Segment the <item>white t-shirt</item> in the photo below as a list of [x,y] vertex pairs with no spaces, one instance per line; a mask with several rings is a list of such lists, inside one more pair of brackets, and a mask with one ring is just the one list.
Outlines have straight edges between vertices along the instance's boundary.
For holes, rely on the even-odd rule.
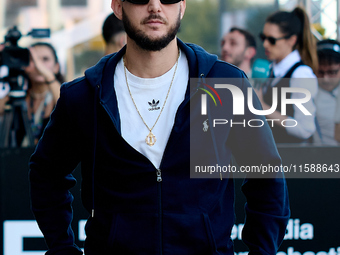
[[[167,100],[164,109],[152,131],[156,138],[156,143],[152,146],[147,145],[145,140],[149,132],[138,113],[129,93],[125,79],[124,68],[124,64],[122,58],[117,64],[114,76],[114,88],[116,92],[121,123],[121,135],[133,148],[148,158],[155,167],[159,169],[165,148],[170,135],[178,108],[184,99],[189,77],[189,71],[187,59],[184,53],[180,51],[180,56],[178,61],[178,65],[172,86]],[[141,115],[149,128],[152,128],[158,117],[162,108],[170,86],[171,81],[175,71],[176,63],[171,69],[160,77],[152,78],[141,78],[131,74],[127,69],[126,71],[129,87],[134,100]]]

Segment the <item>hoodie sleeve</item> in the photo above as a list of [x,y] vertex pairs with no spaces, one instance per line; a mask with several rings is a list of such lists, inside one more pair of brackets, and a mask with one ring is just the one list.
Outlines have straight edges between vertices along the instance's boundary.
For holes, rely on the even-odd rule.
[[75,130],[67,110],[65,84],[61,89],[61,96],[41,139],[38,144],[35,151],[30,159],[29,166],[30,193],[32,210],[39,226],[44,236],[49,249],[46,255],[58,255],[56,254],[71,255],[82,254],[82,251],[74,244],[74,235],[71,228],[72,214],[72,206],[73,196],[68,190],[75,185],[76,181],[71,174],[79,162],[79,144]]
[[[250,255],[266,254],[275,255],[283,239],[290,214],[287,188],[285,179],[283,173],[273,173],[265,178],[259,173],[255,174],[248,174],[242,185],[242,189],[247,201],[245,205],[246,218],[242,236],[243,241],[248,247],[250,251]],[[234,115],[234,122],[247,122],[252,119],[262,120],[264,124],[262,127],[251,127],[247,125],[244,127],[232,129],[231,140],[232,151],[238,165],[241,166],[281,166],[281,161],[272,134],[271,130],[264,116],[256,115],[249,111],[248,106],[245,104],[245,115]],[[253,90],[252,91],[254,109],[262,109],[261,104]],[[250,86],[247,78],[242,78],[242,89],[246,99],[247,90]]]

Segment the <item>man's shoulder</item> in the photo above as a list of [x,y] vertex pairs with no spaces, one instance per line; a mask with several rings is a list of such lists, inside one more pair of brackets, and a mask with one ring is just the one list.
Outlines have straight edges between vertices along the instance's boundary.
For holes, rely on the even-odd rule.
[[70,88],[74,86],[81,85],[81,83],[85,82],[85,76],[80,76],[82,77],[75,78],[74,80],[67,82],[63,83],[62,86],[62,88],[63,86],[65,90],[66,89]]
[[[199,72],[204,71],[202,72],[206,74],[208,72],[210,73],[212,77],[216,77],[237,78],[245,78],[246,76],[244,72],[242,70],[235,66],[231,64],[218,59],[218,56],[210,53],[200,46],[192,43],[185,43],[185,44],[188,48],[192,50],[192,53],[194,53],[198,62]],[[189,52],[190,54],[190,51],[186,51]]]
[[62,97],[68,98],[69,101],[75,101],[80,102],[85,100],[90,97],[91,97],[92,93],[91,90],[91,86],[89,85],[87,80],[85,76],[83,76],[75,79],[71,81],[62,84],[60,91]]
[[72,93],[72,91],[83,91],[84,89],[84,88],[88,87],[87,82],[85,76],[80,76],[82,77],[75,78],[74,80],[67,82],[63,83],[61,87],[61,93],[65,92],[70,93]]
[[224,61],[217,59],[214,66],[218,72],[219,71],[223,72],[225,76],[233,78],[245,78],[247,77],[243,70],[234,65]]

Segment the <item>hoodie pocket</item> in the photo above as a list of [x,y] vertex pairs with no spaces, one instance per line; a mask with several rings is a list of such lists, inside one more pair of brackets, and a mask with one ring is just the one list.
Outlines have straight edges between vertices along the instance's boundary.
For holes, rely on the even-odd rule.
[[110,238],[115,235],[114,231],[116,228],[116,222],[117,214],[103,213],[96,211],[96,214],[94,218],[90,217],[87,222],[85,227],[86,237],[87,235],[85,242],[84,247],[87,252],[86,254],[104,254],[111,249],[108,245]]
[[198,255],[214,255],[218,254],[216,244],[209,217],[207,214],[191,214],[169,213],[164,213],[163,230],[163,240],[164,254],[175,254]]
[[127,254],[150,255],[159,254],[159,249],[160,237],[158,229],[159,229],[158,220],[157,214],[147,213],[120,213],[115,216],[111,226],[108,243],[109,243],[110,250],[118,254]]

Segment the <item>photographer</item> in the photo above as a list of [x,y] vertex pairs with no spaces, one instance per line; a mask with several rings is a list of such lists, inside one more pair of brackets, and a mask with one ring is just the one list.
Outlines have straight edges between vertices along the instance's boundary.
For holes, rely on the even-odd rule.
[[[45,127],[49,119],[49,117],[59,97],[59,92],[61,84],[64,80],[62,75],[60,73],[60,67],[55,50],[51,44],[43,42],[34,43],[29,49],[30,57],[29,65],[23,69],[28,77],[28,82],[29,84],[25,101],[26,103],[29,123],[33,134],[34,142],[36,144],[40,138]],[[17,146],[25,147],[29,145],[29,141],[25,131],[23,123],[20,128],[16,132],[15,137]],[[0,113],[4,111],[4,104],[0,104]]]
[[[60,94],[59,90],[62,82],[64,82],[63,76],[60,73],[60,67],[56,52],[52,45],[47,43],[40,42],[33,44],[30,48],[30,65],[24,69],[27,75],[28,75],[30,84],[27,93],[26,99],[28,115],[35,140],[35,144],[38,142],[47,123],[50,115],[58,99]],[[25,144],[25,139],[23,142],[23,147]]]

